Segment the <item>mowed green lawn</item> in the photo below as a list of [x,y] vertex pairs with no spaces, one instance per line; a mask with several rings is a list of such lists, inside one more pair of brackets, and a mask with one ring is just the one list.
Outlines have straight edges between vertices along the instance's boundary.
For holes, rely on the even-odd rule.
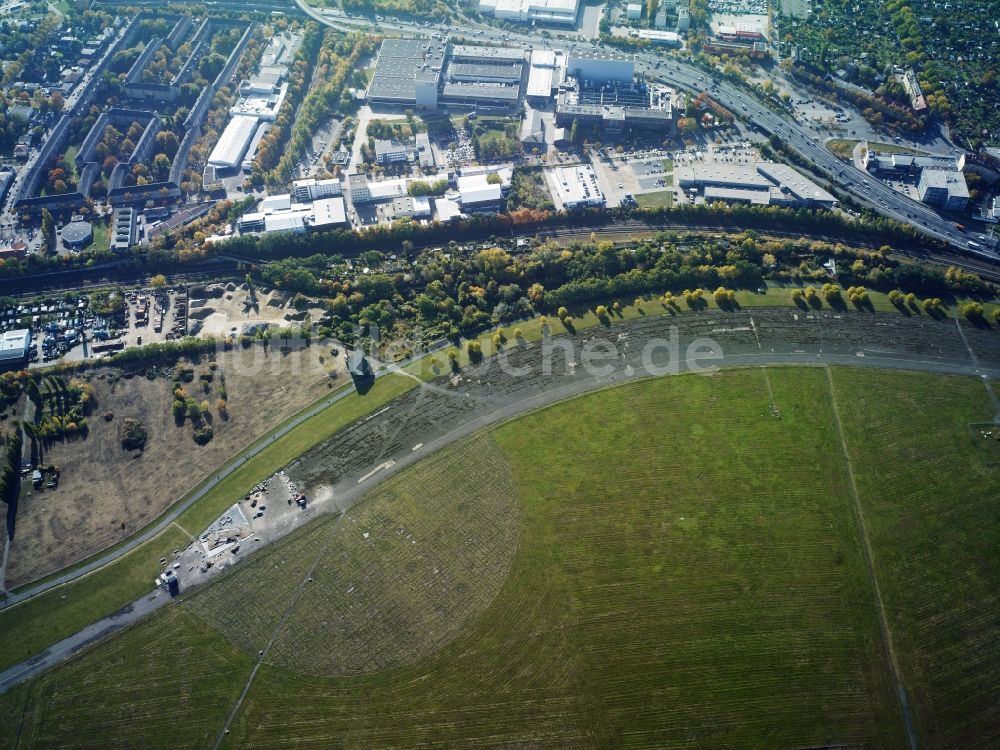
[[[480,453],[512,476],[521,514],[514,566],[492,603],[434,652],[421,652],[392,669],[354,668],[319,677],[286,667],[303,658],[285,648],[269,654],[231,728],[225,746],[270,748],[291,743],[319,747],[794,747],[840,745],[904,748],[903,726],[874,605],[825,369],[758,368],[642,381],[565,402],[498,427],[476,441],[491,441],[481,452],[460,448],[411,468],[336,523],[357,525],[331,548],[344,561],[356,555],[369,564],[323,562],[315,571],[329,570],[295,594],[323,550],[332,522],[317,523],[225,579],[219,590],[246,590],[229,622],[222,608],[203,620],[212,587],[0,699],[0,748],[19,738],[21,747],[120,745],[151,747],[209,746],[222,726],[267,630],[306,654],[368,629],[383,642],[413,639],[411,606],[453,606],[469,579],[446,569],[457,559],[436,553],[447,540],[451,554],[473,555],[483,544],[461,545],[477,504],[511,488],[485,479]],[[923,747],[996,747],[1000,714],[990,699],[998,690],[997,515],[989,500],[1000,495],[998,469],[985,467],[966,424],[990,417],[984,385],[975,379],[836,368],[832,376],[894,641]],[[162,708],[172,695],[210,689],[184,722]],[[383,548],[405,565],[406,597],[380,558]],[[221,633],[235,626],[255,635],[239,653]],[[154,646],[172,639],[191,646],[174,663]],[[452,501],[420,503],[420,495],[434,487]],[[329,586],[332,606],[324,607],[318,586]],[[460,584],[435,588],[439,574]],[[315,651],[325,664],[346,661]],[[407,532],[416,543],[406,559]]]
[[171,607],[160,615],[101,644],[86,655],[0,697],[0,747],[161,748],[210,748],[221,729],[220,717],[224,717],[238,697],[255,661],[235,648],[182,607]]
[[982,382],[967,378],[949,378],[900,373],[888,378],[878,371],[833,370],[833,376],[874,553],[878,574],[923,748],[1000,748],[1000,465],[986,466],[990,453],[973,444],[985,440],[966,428],[968,424],[989,422],[995,414]]

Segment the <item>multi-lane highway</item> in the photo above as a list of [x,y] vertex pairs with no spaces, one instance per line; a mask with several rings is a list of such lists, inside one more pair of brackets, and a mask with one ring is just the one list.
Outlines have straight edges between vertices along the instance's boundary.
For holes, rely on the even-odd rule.
[[[795,121],[768,108],[750,92],[677,58],[661,56],[653,52],[639,52],[637,56],[637,69],[648,77],[679,88],[697,92],[706,91],[741,120],[778,137],[856,201],[887,217],[912,225],[919,232],[945,242],[964,253],[993,261],[1000,261],[1000,254],[988,249],[988,239],[979,232],[961,232],[953,222],[943,217],[927,206],[899,193],[875,177],[835,157],[815,135]],[[295,0],[297,6],[313,19],[325,25],[343,30],[373,29],[401,35],[425,35],[435,32],[419,24],[396,20],[380,20],[377,24],[365,18],[345,17],[341,12],[319,11],[304,0]],[[463,31],[495,44],[515,45],[530,49],[535,45],[563,46],[560,41],[550,41],[533,34],[498,29],[469,19],[463,19]],[[577,37],[576,43],[591,46],[594,51],[611,52],[613,48]]]

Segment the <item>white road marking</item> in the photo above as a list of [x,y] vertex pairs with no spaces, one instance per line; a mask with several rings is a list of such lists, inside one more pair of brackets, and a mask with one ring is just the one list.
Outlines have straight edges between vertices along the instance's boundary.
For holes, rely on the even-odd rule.
[[395,461],[390,459],[374,468],[374,469],[367,474],[357,480],[357,485],[362,483],[376,474],[380,471],[389,468],[395,464]]
[[369,421],[382,414],[389,410],[392,408],[387,406],[379,411],[372,414],[365,418],[365,422]]

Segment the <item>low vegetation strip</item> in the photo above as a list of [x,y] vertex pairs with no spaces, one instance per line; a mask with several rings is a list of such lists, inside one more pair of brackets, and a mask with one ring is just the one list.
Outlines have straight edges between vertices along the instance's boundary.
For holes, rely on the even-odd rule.
[[[11,666],[33,655],[50,644],[70,635],[91,623],[121,608],[149,591],[158,568],[158,560],[191,541],[177,527],[171,526],[161,534],[115,562],[79,579],[0,612],[0,628],[5,634],[8,647],[0,653],[0,669]],[[186,529],[203,529],[234,501],[246,493],[256,484],[335,432],[416,385],[414,380],[399,375],[379,378],[366,396],[351,394],[274,442],[218,484],[200,501],[176,520]]]
[[[370,499],[335,522],[313,577],[288,617],[294,625],[280,630],[267,662],[306,674],[331,675],[380,671],[418,660],[437,650],[480,615],[496,595],[509,572],[517,546],[519,514],[514,483],[504,456],[486,435],[437,454],[376,490]],[[254,654],[268,641],[283,607],[311,561],[315,559],[321,534],[317,533],[291,547],[282,544],[280,553],[263,555],[251,565],[193,598],[191,606],[248,653]]]
[[0,669],[5,669],[33,656],[49,646],[73,634],[99,619],[120,609],[152,589],[153,581],[160,569],[159,559],[171,556],[173,550],[185,547],[191,538],[171,525],[163,533],[109,565],[74,582],[0,611],[0,629],[4,634],[4,647],[0,651]]

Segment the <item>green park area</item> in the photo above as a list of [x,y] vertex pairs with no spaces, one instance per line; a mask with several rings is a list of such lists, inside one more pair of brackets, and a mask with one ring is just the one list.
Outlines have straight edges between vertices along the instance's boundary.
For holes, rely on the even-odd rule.
[[658,209],[669,208],[673,205],[673,192],[670,190],[662,190],[653,192],[637,194],[635,198],[639,207],[644,208]]
[[452,445],[388,480],[345,514],[318,519],[152,618],[0,697],[0,746],[212,746],[264,648],[264,658],[223,740],[223,747],[275,747],[292,731],[304,744],[327,747],[828,747],[906,748],[905,726],[887,648],[891,644],[920,747],[988,747],[1000,738],[996,705],[1000,632],[997,539],[1000,522],[990,500],[1000,494],[1000,474],[982,458],[969,427],[995,413],[979,379],[849,368],[770,367],[642,380],[555,404]]

